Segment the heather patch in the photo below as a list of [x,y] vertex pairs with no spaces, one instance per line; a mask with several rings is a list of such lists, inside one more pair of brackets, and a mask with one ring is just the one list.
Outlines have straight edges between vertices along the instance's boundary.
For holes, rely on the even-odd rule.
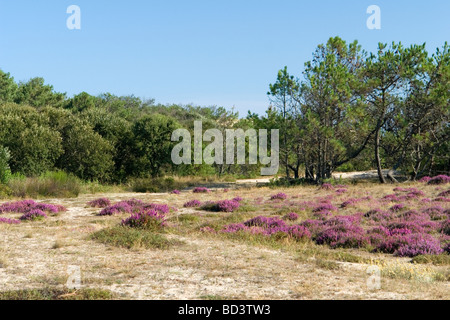
[[47,216],[43,211],[38,209],[34,209],[26,213],[20,217],[20,220],[25,221],[32,221],[41,220],[47,218]]
[[0,224],[11,224],[9,225],[16,224],[20,224],[20,220],[12,219],[8,218],[0,217]]
[[107,198],[98,198],[100,199],[96,199],[87,203],[88,206],[94,208],[103,208],[107,207],[111,205],[111,201]]
[[434,177],[429,180],[428,183],[430,185],[440,185],[450,183],[450,176],[444,175],[440,175],[435,177]]
[[196,199],[189,201],[184,204],[183,207],[187,208],[200,207],[202,204],[202,202],[198,200],[194,200]]
[[154,210],[161,214],[165,214],[169,213],[170,209],[167,205],[150,203],[144,203],[143,201],[136,199],[131,199],[129,200],[122,201],[110,206],[105,208],[97,215],[102,216],[110,216],[120,214],[131,214],[140,212],[143,210]]
[[197,187],[193,189],[193,193],[209,193],[211,192],[208,188],[204,187]]
[[279,194],[272,195],[270,198],[270,200],[285,200],[289,197],[284,193],[277,193]]

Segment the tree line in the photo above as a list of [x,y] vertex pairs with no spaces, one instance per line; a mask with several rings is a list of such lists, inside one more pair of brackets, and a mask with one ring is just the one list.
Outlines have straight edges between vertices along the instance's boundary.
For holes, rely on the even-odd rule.
[[[193,132],[194,120],[202,120],[204,129],[280,129],[280,170],[285,177],[318,182],[331,178],[333,172],[338,171],[377,169],[380,181],[395,180],[393,171],[400,171],[413,180],[421,176],[448,173],[450,169],[449,143],[450,55],[450,47],[446,44],[430,55],[422,44],[405,47],[400,43],[380,44],[376,53],[368,53],[355,41],[350,44],[336,36],[316,48],[301,77],[291,76],[286,67],[279,71],[275,82],[269,86],[270,105],[264,116],[249,112],[245,118],[240,118],[237,112],[220,107],[202,107],[190,105],[161,105],[152,100],[143,100],[134,96],[118,96],[108,93],[94,96],[84,92],[70,98],[64,93],[57,92],[40,77],[17,83],[11,75],[0,70],[0,181],[10,174],[34,176],[53,170],[63,170],[85,180],[121,183],[133,178],[152,177],[163,175],[216,175],[257,176],[261,165],[173,165],[170,156],[175,142],[171,142],[171,133],[178,128],[185,128]],[[389,169],[388,175],[384,176],[382,169]]]
[[[399,43],[379,44],[376,53],[367,53],[357,42],[347,43],[339,37],[329,39],[326,44],[319,45],[313,54],[312,60],[307,62],[301,79],[290,75],[286,67],[279,72],[275,83],[270,85],[268,94],[272,103],[265,116],[249,115],[260,127],[279,127],[281,139],[280,157],[287,177],[299,178],[303,170],[306,180],[319,181],[330,178],[335,170],[364,170],[376,168],[380,182],[395,181],[394,172],[399,171],[413,180],[421,176],[442,173],[449,173],[450,167],[449,139],[450,135],[449,117],[450,113],[450,48],[447,43],[430,55],[426,50],[425,44],[406,47]],[[386,177],[383,173],[383,169],[389,169]]]

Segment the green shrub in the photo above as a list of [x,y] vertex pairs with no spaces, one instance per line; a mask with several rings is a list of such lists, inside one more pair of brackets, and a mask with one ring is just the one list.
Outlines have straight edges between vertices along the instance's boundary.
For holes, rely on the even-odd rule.
[[10,153],[8,148],[0,146],[0,184],[7,184],[9,180],[11,177],[11,172],[9,164],[10,156],[11,158]]

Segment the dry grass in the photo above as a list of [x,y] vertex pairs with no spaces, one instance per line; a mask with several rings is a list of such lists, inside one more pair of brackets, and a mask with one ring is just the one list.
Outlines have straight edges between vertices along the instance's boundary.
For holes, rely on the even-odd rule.
[[[278,216],[288,211],[298,211],[301,219],[310,217],[311,211],[295,208],[277,208],[277,204],[266,201],[272,193],[286,192],[292,202],[308,201],[330,194],[315,187],[238,189],[225,193],[220,189],[208,194],[195,194],[186,191],[179,195],[118,193],[86,195],[71,199],[48,200],[48,202],[64,204],[69,210],[57,217],[50,217],[44,221],[11,226],[0,225],[1,238],[0,243],[0,298],[12,299],[18,297],[58,299],[64,291],[69,266],[80,266],[83,288],[95,288],[107,299],[267,299],[449,299],[448,264],[434,258],[416,258],[418,264],[412,264],[410,259],[370,253],[363,250],[335,250],[309,242],[297,242],[286,239],[277,240],[245,235],[222,235],[199,232],[203,226],[220,227],[228,223],[239,222],[258,215]],[[99,210],[85,207],[86,202],[105,195],[114,202],[135,197],[149,202],[167,203],[180,209],[169,216],[169,227],[165,234],[128,233],[116,226],[127,216],[105,217],[94,216]],[[238,196],[244,198],[244,208],[236,213],[210,213],[200,210],[183,208],[183,203],[195,198],[203,201],[229,199]],[[370,195],[377,198],[392,192],[394,187],[360,183],[356,186],[349,186],[347,193],[336,198],[337,200]],[[367,286],[369,267],[374,265],[381,267],[381,289],[373,290]],[[362,203],[346,210],[348,214],[368,209]],[[430,197],[439,192],[435,187],[421,187]],[[84,299],[99,296],[77,293],[74,297]]]

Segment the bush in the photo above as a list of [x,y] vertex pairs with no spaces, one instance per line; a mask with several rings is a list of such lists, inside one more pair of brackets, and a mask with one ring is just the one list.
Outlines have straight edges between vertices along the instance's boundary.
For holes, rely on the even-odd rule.
[[431,185],[438,185],[450,183],[450,176],[444,175],[440,175],[435,177],[434,177],[428,181],[428,184]]
[[165,225],[165,219],[163,214],[159,214],[156,210],[150,210],[148,211],[142,211],[132,215],[131,217],[122,221],[122,226],[133,228],[141,229],[150,230],[156,231],[162,229]]
[[240,205],[240,202],[233,200],[220,200],[222,201],[212,202],[206,203],[202,208],[203,210],[217,212],[233,212],[238,209],[239,209]]
[[194,187],[193,193],[208,193],[211,191],[208,188],[204,187],[196,187],[195,189]]
[[0,147],[0,184],[7,184],[9,180],[11,177],[11,171],[9,166],[10,154],[9,149],[1,146]]
[[107,207],[111,205],[111,201],[107,198],[98,198],[100,199],[96,199],[87,203],[88,206],[94,208],[103,208]]
[[187,202],[182,206],[186,208],[198,207],[202,205],[201,201],[197,200],[192,200]]

